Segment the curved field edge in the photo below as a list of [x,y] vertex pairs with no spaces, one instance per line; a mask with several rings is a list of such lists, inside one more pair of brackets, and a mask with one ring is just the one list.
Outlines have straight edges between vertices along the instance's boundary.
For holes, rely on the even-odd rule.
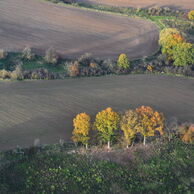
[[139,0],[77,0],[83,2],[90,4],[107,5],[111,6],[126,7],[132,7],[141,8],[154,7],[152,6],[159,7],[171,7],[175,9],[194,9],[194,5],[192,0],[176,1],[178,0],[162,0],[158,1],[152,0],[143,0],[145,1]]
[[[15,49],[22,49],[26,46],[34,47],[41,52],[49,47],[52,47],[67,57],[78,56],[87,52],[93,53],[94,57],[111,57],[116,57],[123,52],[127,52],[130,58],[137,58],[148,55],[158,48],[158,31],[156,26],[144,20],[130,18],[129,20],[128,17],[112,15],[104,13],[98,13],[96,12],[68,6],[63,8],[62,6],[52,5],[51,4],[39,1],[28,1],[28,4],[22,4],[23,0],[17,1],[23,5],[15,7],[16,1],[10,0],[2,3],[2,19],[1,23],[3,34],[1,37],[1,44],[6,50]],[[11,11],[17,15],[14,18],[5,16]],[[29,12],[27,20],[24,16],[25,11]],[[39,7],[37,10],[31,6],[29,5],[34,4]],[[48,15],[49,12],[49,20],[44,19],[48,17],[38,17]],[[71,14],[71,19],[66,21],[64,17],[68,18]],[[149,49],[143,49],[144,45],[148,45]],[[137,27],[141,25],[141,30]],[[73,13],[78,19],[72,15]],[[29,23],[31,27],[29,29]],[[44,30],[44,25],[46,26]]]
[[2,150],[16,147],[17,145],[23,147],[32,145],[35,139],[39,138],[42,143],[54,143],[62,139],[66,141],[70,141],[72,129],[72,120],[78,113],[83,112],[90,114],[93,118],[97,112],[107,107],[111,107],[118,111],[125,110],[131,108],[135,108],[141,105],[151,106],[156,110],[164,113],[167,118],[172,117],[177,117],[180,122],[193,121],[194,107],[194,80],[180,77],[152,75],[125,75],[121,76],[115,76],[84,78],[59,80],[11,82],[0,82],[0,88],[2,92],[0,96],[1,100],[0,133],[0,146]]

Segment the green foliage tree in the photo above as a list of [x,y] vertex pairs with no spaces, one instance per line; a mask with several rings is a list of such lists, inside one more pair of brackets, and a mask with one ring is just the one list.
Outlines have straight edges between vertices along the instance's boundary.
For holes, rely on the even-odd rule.
[[118,129],[119,121],[120,119],[119,114],[113,111],[112,108],[109,107],[102,111],[97,114],[95,120],[94,125],[94,129],[97,130],[101,138],[108,143],[108,149],[110,149],[110,143],[114,135],[114,131]]
[[125,112],[124,115],[122,115],[120,123],[120,127],[124,134],[124,138],[127,146],[127,149],[130,144],[131,144],[134,137],[137,132],[139,127],[140,127],[139,124],[139,118],[137,112],[132,110],[129,110]]
[[117,62],[117,66],[124,69],[128,69],[130,67],[130,63],[128,58],[126,54],[120,54],[118,59]]
[[87,147],[85,148],[87,149],[88,147],[88,142],[90,138],[89,137],[89,131],[91,127],[91,125],[90,120],[91,120],[89,115],[85,113],[81,113],[77,115],[73,120],[73,127],[74,125],[72,140],[75,142],[80,142]]
[[194,64],[194,48],[193,44],[184,42],[185,43],[180,43],[175,46],[173,50],[173,55],[174,65],[179,66],[184,66],[192,64]]

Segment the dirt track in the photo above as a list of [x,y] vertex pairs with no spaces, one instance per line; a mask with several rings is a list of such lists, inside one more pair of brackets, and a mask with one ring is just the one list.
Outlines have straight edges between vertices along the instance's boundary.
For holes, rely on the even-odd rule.
[[194,121],[194,80],[184,78],[152,75],[129,75],[125,76],[116,76],[70,79],[63,80],[41,81],[6,82],[0,82],[0,149],[6,149],[16,147],[16,145],[25,146],[32,145],[35,138],[40,138],[42,143],[49,143],[56,142],[63,137],[66,141],[70,140],[72,125],[72,120],[75,115],[83,111],[93,115],[108,106],[112,107],[116,110],[123,110],[129,108],[134,108],[141,105],[149,105],[162,112],[168,117],[176,116],[181,121]]
[[44,50],[52,46],[58,51],[68,57],[74,57],[88,52],[92,53],[95,57],[116,57],[123,52],[127,53],[129,57],[139,57],[146,56],[156,51],[158,38],[158,31],[155,25],[147,21],[125,17],[78,9],[79,8],[66,7],[36,0],[0,0],[0,47],[10,51],[23,49],[26,46],[34,47],[40,51]]
[[114,6],[127,7],[134,7],[139,8],[139,7],[143,8],[147,8],[155,6],[166,7],[170,7],[178,9],[194,9],[194,1],[192,0],[78,0],[80,1],[84,1],[89,3],[102,4]]

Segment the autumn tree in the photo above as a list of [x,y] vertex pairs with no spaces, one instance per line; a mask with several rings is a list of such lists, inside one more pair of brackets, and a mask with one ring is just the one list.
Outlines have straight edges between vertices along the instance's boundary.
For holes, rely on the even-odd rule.
[[169,60],[172,60],[173,50],[174,48],[177,44],[185,42],[185,40],[179,31],[175,28],[167,28],[163,29],[160,33],[159,43],[161,46],[162,47],[161,50],[163,54],[166,54]]
[[91,125],[90,120],[91,120],[89,115],[85,113],[81,113],[77,115],[73,120],[73,127],[74,125],[72,140],[75,142],[80,142],[87,147],[85,148],[87,149],[88,147],[88,142],[90,138],[89,137],[89,131],[91,127]]
[[139,120],[139,124],[140,124],[138,128],[138,132],[139,132],[143,135],[144,139],[143,143],[145,146],[146,142],[146,137],[153,136],[154,136],[156,130],[157,131],[162,135],[163,134],[164,124],[164,118],[163,114],[159,113],[158,112],[153,110],[151,107],[147,106],[142,106],[136,109],[137,114],[138,112]]
[[108,149],[110,149],[110,143],[114,135],[114,131],[118,129],[119,121],[120,119],[119,114],[113,111],[110,107],[103,110],[97,114],[95,120],[94,125],[94,129],[98,131],[98,133],[102,139],[102,140],[106,141],[108,145]]
[[23,65],[17,65],[14,71],[11,72],[11,79],[14,80],[22,80],[23,79],[22,66]]
[[69,74],[72,78],[73,77],[79,76],[80,72],[79,67],[79,63],[76,61],[70,65],[68,69],[69,70]]
[[187,124],[181,124],[183,125],[179,126],[178,130],[178,134],[183,142],[188,143],[194,143],[194,124],[189,124],[185,123]]
[[45,59],[46,62],[50,64],[56,65],[58,61],[59,57],[58,55],[52,47],[50,47],[50,48],[46,50],[44,59]]
[[190,20],[194,20],[194,10],[190,10],[192,11],[188,12],[188,19]]
[[126,54],[120,54],[118,59],[117,62],[117,66],[124,69],[128,69],[130,67],[130,63],[128,58]]
[[192,64],[194,64],[194,46],[193,44],[184,42],[185,43],[180,43],[175,46],[173,50],[173,54],[172,56],[174,63],[174,65],[179,66],[184,66]]
[[125,115],[122,115],[120,123],[120,127],[124,134],[124,138],[127,146],[128,149],[128,147],[132,142],[132,141],[140,126],[139,125],[139,120],[137,112],[132,110],[128,110],[123,114]]
[[23,51],[22,52],[22,58],[29,60],[30,60],[34,59],[35,55],[32,51],[33,50],[29,47],[25,47]]

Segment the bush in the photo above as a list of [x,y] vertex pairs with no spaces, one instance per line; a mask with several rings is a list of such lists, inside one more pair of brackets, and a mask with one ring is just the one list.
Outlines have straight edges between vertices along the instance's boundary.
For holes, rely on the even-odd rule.
[[2,49],[0,49],[0,59],[5,59],[7,57],[8,53]]
[[54,50],[53,48],[48,48],[50,49],[47,49],[45,53],[45,57],[44,58],[47,63],[55,65],[58,63],[59,56],[57,54]]
[[1,70],[0,71],[0,78],[3,79],[10,79],[11,75],[11,72],[10,71],[6,71],[5,69]]
[[79,68],[79,64],[76,60],[75,62],[71,64],[68,68],[69,74],[70,77],[74,77],[79,76],[80,73]]
[[79,65],[88,67],[92,61],[92,58],[90,53],[85,53],[85,54],[80,56],[77,61],[78,61]]
[[11,73],[11,79],[16,80],[22,80],[23,78],[22,68],[21,65],[18,65],[14,71],[12,72]]
[[186,123],[184,125],[183,123],[180,127],[179,125],[178,132],[178,134],[183,142],[188,143],[194,143],[194,124]]
[[35,55],[32,51],[33,50],[29,47],[25,47],[23,51],[22,52],[22,58],[25,59],[30,60],[34,59]]
[[194,10],[193,10],[189,12],[188,13],[188,19],[190,20],[194,20]]

